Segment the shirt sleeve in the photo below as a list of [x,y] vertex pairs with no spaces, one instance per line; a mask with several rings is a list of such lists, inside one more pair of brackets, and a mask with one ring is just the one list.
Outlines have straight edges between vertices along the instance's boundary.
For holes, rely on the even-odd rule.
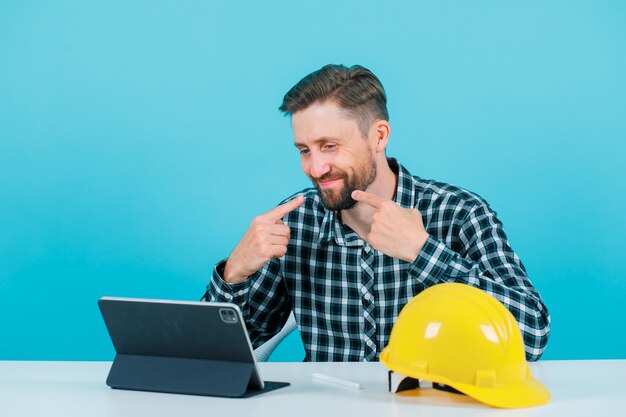
[[494,212],[485,204],[481,204],[471,210],[458,229],[458,239],[462,248],[461,253],[456,252],[437,239],[430,236],[416,259],[409,267],[409,274],[416,279],[424,288],[444,282],[453,282],[464,283],[478,288],[486,292],[503,303],[513,315],[518,323],[524,339],[526,356],[530,362],[539,359],[545,349],[549,337],[550,323],[549,313],[538,292],[532,284],[520,259],[510,246],[502,225]]
[[258,347],[278,333],[285,323],[291,311],[291,304],[284,285],[281,274],[280,261],[276,259],[271,259],[256,273],[252,275],[246,280],[240,283],[231,284],[224,281],[222,276],[226,260],[221,261],[214,267],[211,281],[208,285],[203,299],[207,301],[235,303],[240,309],[244,318],[253,349]]

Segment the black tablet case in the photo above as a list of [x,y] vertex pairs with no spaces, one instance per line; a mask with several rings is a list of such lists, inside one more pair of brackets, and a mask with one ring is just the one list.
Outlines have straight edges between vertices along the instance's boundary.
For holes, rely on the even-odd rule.
[[[117,353],[107,379],[107,385],[113,388],[134,390],[228,397],[247,397],[287,386],[288,383],[266,381],[262,390],[246,331],[237,308],[233,305],[196,302],[183,303],[102,297],[98,303],[113,344]],[[219,308],[231,308],[237,311],[237,323],[224,322],[220,316]]]

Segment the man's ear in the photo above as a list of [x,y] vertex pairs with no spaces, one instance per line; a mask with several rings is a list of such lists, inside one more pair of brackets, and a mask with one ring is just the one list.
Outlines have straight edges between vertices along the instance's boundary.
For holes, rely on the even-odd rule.
[[387,145],[390,133],[390,126],[388,122],[384,120],[378,120],[373,123],[370,132],[375,140],[375,150],[377,153],[384,152]]

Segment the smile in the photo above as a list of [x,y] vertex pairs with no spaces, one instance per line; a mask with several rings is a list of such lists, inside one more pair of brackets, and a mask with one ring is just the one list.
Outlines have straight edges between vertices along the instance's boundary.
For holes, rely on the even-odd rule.
[[318,181],[318,183],[322,188],[326,188],[331,186],[340,180],[340,178],[334,178],[336,179],[331,179],[324,181]]

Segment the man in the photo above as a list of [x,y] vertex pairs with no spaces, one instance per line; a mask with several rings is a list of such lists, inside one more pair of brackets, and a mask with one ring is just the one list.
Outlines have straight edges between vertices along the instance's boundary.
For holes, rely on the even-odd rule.
[[273,209],[255,218],[246,233],[228,258],[216,266],[206,294],[207,300],[237,303],[242,310],[253,345],[257,347],[278,333],[293,309],[303,340],[307,361],[375,361],[387,343],[395,319],[408,301],[427,287],[444,282],[459,282],[480,288],[501,301],[514,315],[523,334],[527,359],[536,360],[543,354],[549,333],[549,313],[529,279],[519,257],[512,251],[500,222],[485,200],[474,194],[458,187],[413,176],[397,161],[386,157],[385,150],[390,134],[385,91],[376,76],[361,66],[328,65],[302,79],[285,96],[280,110],[291,116],[296,148],[300,154],[303,170],[315,187],[298,192]]

